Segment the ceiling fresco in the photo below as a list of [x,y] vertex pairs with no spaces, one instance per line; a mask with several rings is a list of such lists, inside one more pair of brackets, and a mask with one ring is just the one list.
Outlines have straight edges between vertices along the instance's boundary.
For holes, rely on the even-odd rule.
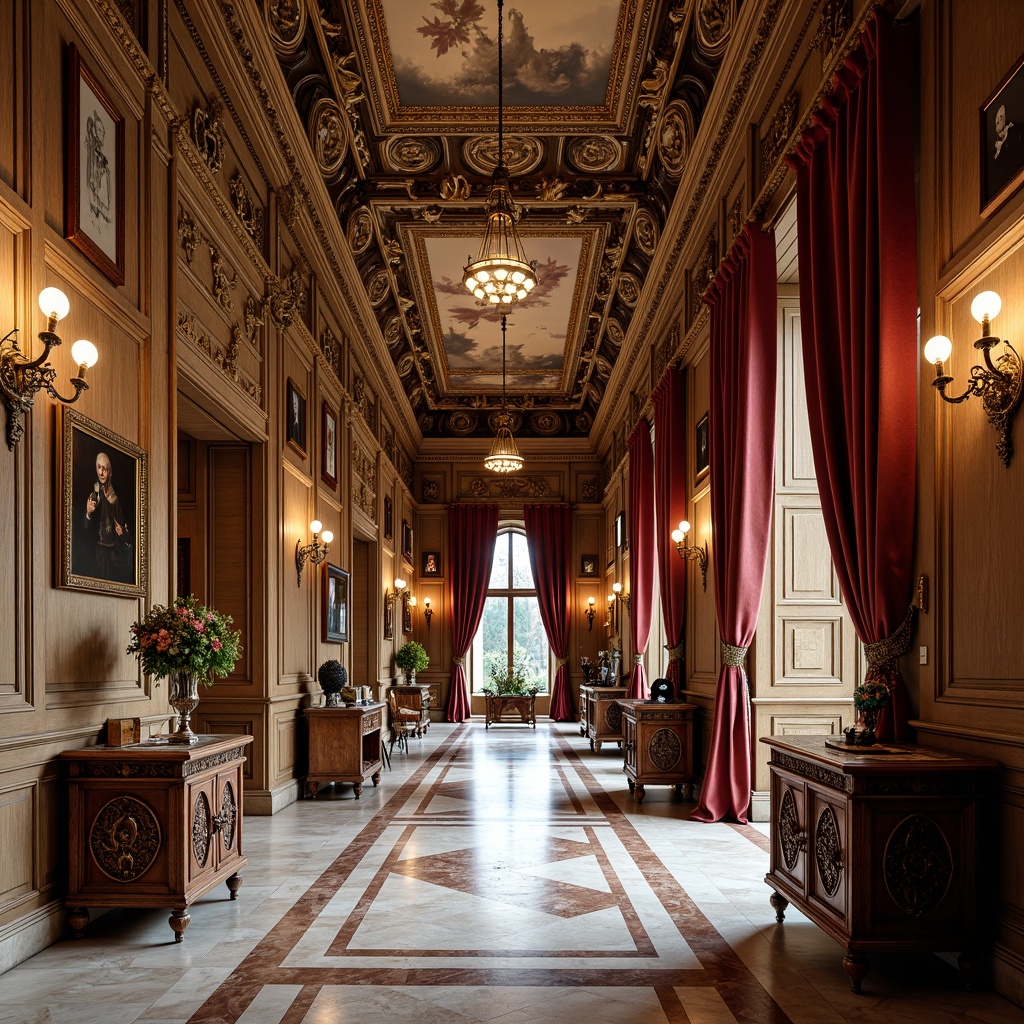
[[[588,436],[647,280],[681,175],[694,154],[692,145],[741,0],[627,0],[553,4],[544,0],[506,0],[504,36],[504,148],[526,256],[537,265],[538,287],[508,314],[507,387],[517,436]],[[478,306],[461,284],[462,269],[478,252],[497,149],[497,12],[492,0],[263,0],[267,28],[390,356],[423,436],[490,436],[501,401],[501,314]]]

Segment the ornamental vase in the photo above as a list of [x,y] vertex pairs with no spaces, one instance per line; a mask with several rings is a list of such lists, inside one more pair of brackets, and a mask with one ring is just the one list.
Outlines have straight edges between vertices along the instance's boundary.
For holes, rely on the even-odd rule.
[[198,686],[198,679],[194,672],[183,671],[171,673],[170,678],[169,705],[177,712],[177,730],[168,737],[168,742],[191,745],[198,743],[198,737],[190,729],[190,715],[199,703]]

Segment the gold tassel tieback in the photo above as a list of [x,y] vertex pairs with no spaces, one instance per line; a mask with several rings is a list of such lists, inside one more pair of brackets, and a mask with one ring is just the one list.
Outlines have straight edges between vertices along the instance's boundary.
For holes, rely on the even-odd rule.
[[914,607],[910,606],[907,616],[902,623],[890,636],[876,642],[864,645],[864,652],[869,668],[874,669],[880,669],[895,661],[909,651],[911,642],[911,631]]
[[748,651],[748,647],[737,646],[721,641],[720,644],[722,664],[726,666],[742,668],[746,656]]

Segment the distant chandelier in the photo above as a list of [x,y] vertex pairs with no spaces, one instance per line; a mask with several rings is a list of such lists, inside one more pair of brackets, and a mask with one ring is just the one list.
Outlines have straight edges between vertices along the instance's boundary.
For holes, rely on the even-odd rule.
[[506,410],[506,317],[503,313],[501,320],[502,328],[502,397],[501,412],[497,418],[498,428],[489,454],[484,461],[485,468],[496,473],[510,473],[520,470],[525,463],[517,448],[510,427],[510,418]]
[[511,193],[509,173],[504,161],[503,138],[503,83],[502,16],[503,0],[497,0],[498,16],[498,140],[497,163],[493,173],[491,190],[487,202],[487,220],[478,258],[464,267],[463,284],[478,300],[497,305],[511,306],[526,296],[538,284],[534,266],[527,260],[515,226],[518,212]]

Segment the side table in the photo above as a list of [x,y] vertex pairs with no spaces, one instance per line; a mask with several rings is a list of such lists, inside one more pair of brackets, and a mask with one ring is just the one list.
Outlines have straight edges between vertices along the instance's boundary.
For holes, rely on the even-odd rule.
[[369,777],[376,787],[380,781],[383,764],[381,736],[384,719],[385,703],[376,703],[337,707],[311,707],[305,709],[309,739],[309,766],[307,782],[310,793],[315,799],[321,782],[344,782],[353,784],[356,799],[360,798],[363,782]]
[[486,706],[486,716],[485,729],[489,729],[491,724],[500,724],[506,711],[517,714],[521,723],[536,728],[535,704],[537,699],[535,694],[485,696]]
[[694,769],[693,727],[696,705],[685,703],[655,703],[639,700],[619,700],[623,718],[624,772],[631,792],[638,803],[643,803],[646,785],[671,785],[688,799],[692,796]]
[[98,746],[61,752],[69,770],[69,862],[68,921],[76,937],[80,939],[89,920],[88,907],[172,907],[169,923],[179,943],[190,922],[189,905],[225,880],[233,901],[242,882],[239,871],[247,862],[242,853],[242,780],[246,746],[254,741],[251,735],[202,735],[194,746],[150,742],[116,747]]
[[604,742],[615,742],[622,746],[622,709],[618,701],[626,696],[627,686],[608,686],[584,685],[580,688],[581,702],[586,708],[586,730],[582,735],[589,737],[591,750],[599,752]]

